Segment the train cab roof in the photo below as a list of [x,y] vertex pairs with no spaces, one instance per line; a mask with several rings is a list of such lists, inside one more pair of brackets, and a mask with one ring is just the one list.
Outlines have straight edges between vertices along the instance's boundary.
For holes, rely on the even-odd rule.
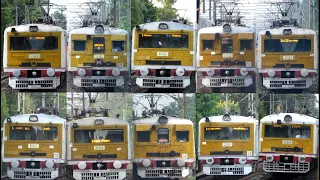
[[18,115],[10,117],[10,122],[8,122],[8,119],[3,122],[5,123],[40,123],[48,123],[63,124],[67,121],[66,120],[60,117],[54,115],[40,114],[20,114],[22,115]]
[[291,30],[291,34],[289,35],[316,35],[316,32],[313,30],[309,29],[305,29],[297,27],[279,27],[277,28],[261,30],[259,33],[259,36],[266,35],[266,32],[269,31],[272,37],[272,35],[284,35],[284,30],[289,30],[289,29]]
[[141,30],[151,30],[149,31],[156,30],[186,30],[193,31],[195,30],[193,26],[190,25],[177,22],[169,21],[161,21],[157,22],[152,22],[141,24],[135,27],[134,30],[136,30],[138,26]]
[[[90,27],[85,27],[74,29],[69,32],[70,35],[74,34],[78,34],[95,35],[100,35],[95,32],[95,28],[98,26],[94,26]],[[127,30],[112,27],[104,26],[103,27],[104,30],[103,35],[109,35],[113,34],[118,35],[125,35],[129,34]]]
[[[241,26],[230,25],[231,27],[231,32],[227,34],[231,34],[246,33],[255,33],[256,31],[257,30],[253,27],[249,27]],[[219,33],[223,34],[224,33],[222,24],[221,26],[216,26],[201,28],[198,33],[199,34],[208,34]]]
[[4,32],[5,34],[14,30],[18,33],[21,32],[31,32],[30,29],[30,27],[37,27],[37,32],[65,32],[67,31],[59,26],[57,26],[49,24],[23,24],[25,25],[11,26],[6,28]]
[[[259,121],[251,117],[240,116],[236,115],[229,115],[230,118],[228,119],[223,118],[227,115],[221,115],[219,116],[213,116],[209,117],[208,116],[209,122],[220,123],[224,123],[222,122],[229,123],[252,123],[257,124],[258,122]],[[200,120],[199,123],[204,123],[208,122],[207,120],[206,122],[206,117]]]
[[132,123],[137,124],[145,124],[160,125],[160,123],[159,121],[161,117],[167,117],[168,120],[167,121],[166,125],[184,125],[188,124],[193,125],[193,122],[191,120],[179,118],[179,117],[162,116],[157,116],[155,117],[150,117],[142,119],[136,120]]
[[278,120],[281,120],[281,123],[286,123],[285,120],[285,118],[290,118],[291,116],[291,120],[289,119],[290,122],[288,123],[295,124],[319,124],[319,119],[310,116],[304,115],[306,114],[288,113],[280,113],[278,114],[274,114],[263,117],[260,121],[260,123],[277,123]]
[[[69,121],[68,124],[77,123],[79,125],[85,125],[90,126],[95,124],[95,122],[99,121],[102,123],[103,121],[103,125],[129,125],[129,123],[127,121],[114,118],[108,117],[86,117],[88,118],[77,119]],[[101,121],[99,120],[103,120]]]

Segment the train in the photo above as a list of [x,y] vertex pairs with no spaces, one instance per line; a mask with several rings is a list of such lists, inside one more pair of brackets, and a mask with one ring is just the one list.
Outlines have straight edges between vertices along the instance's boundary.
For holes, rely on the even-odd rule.
[[162,115],[160,116],[148,117],[134,121],[134,137],[133,146],[134,150],[133,159],[133,179],[157,178],[166,179],[164,178],[174,179],[185,178],[192,175],[192,173],[196,165],[194,130],[193,122],[190,120]]
[[182,22],[176,21],[161,21],[157,22],[150,22],[138,25],[132,30],[132,43],[131,70],[136,78],[135,83],[141,88],[168,88],[183,89],[190,85],[194,79],[195,73],[195,53],[196,47],[195,30],[192,26]]
[[2,134],[3,132],[1,155],[2,161],[6,163],[7,167],[7,176],[12,179],[58,179],[64,176],[66,163],[66,150],[67,140],[66,120],[56,116],[43,114],[23,114],[10,117],[5,119]]
[[238,24],[224,23],[226,24],[211,27],[201,28],[198,33],[197,44],[197,66],[196,71],[202,75],[202,85],[208,88],[221,88],[225,87],[234,88],[246,88],[255,85],[256,63],[255,65],[256,57],[255,49],[256,41],[255,28]]
[[273,114],[262,118],[260,122],[260,144],[259,157],[263,164],[263,170],[267,172],[278,173],[306,173],[317,167],[318,160],[319,134],[319,119],[302,114],[296,113],[279,113],[277,114]]
[[67,152],[67,174],[69,178],[80,179],[106,179],[121,180],[125,178],[127,174],[126,169],[128,164],[131,164],[131,147],[130,149],[131,140],[129,134],[130,131],[129,122],[109,117],[88,117],[85,118],[68,121],[68,134],[67,141],[68,139]]
[[203,117],[199,122],[198,157],[198,167],[199,171],[208,176],[244,176],[256,171],[259,159],[258,154],[259,150],[258,143],[259,134],[258,127],[259,124],[257,120],[252,117],[248,117],[242,116],[226,114],[222,116]]
[[9,86],[13,89],[56,89],[64,81],[67,67],[66,49],[67,33],[63,28],[50,24],[41,24],[39,20],[39,23],[25,24],[7,27],[4,32],[3,57],[3,68],[4,72],[8,73],[9,79]]
[[130,63],[129,54],[129,34],[126,30],[107,26],[103,24],[94,23],[87,27],[83,27],[71,30],[69,34],[67,57],[68,61],[68,69],[73,80],[73,85],[79,87],[88,88],[105,87],[109,88],[122,87],[125,83],[129,76],[129,67]]
[[318,41],[316,32],[310,29],[300,28],[295,20],[278,20],[273,22],[271,27],[272,28],[260,31],[258,38],[258,49],[257,66],[263,86],[267,89],[274,90],[292,89],[299,90],[304,90],[313,85],[318,73]]

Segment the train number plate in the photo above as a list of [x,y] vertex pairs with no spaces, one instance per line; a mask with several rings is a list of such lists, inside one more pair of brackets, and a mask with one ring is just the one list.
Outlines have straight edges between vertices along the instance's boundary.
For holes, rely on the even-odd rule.
[[28,148],[39,148],[39,144],[28,144]]
[[233,56],[233,54],[231,53],[224,53],[222,54],[223,58],[232,58]]
[[168,56],[170,54],[167,52],[157,52],[157,56]]
[[282,144],[292,144],[292,140],[282,140]]
[[226,142],[228,143],[222,143],[222,147],[232,147],[232,143],[230,142]]
[[105,146],[94,146],[94,150],[105,150]]
[[35,59],[40,58],[40,54],[29,54],[29,58],[31,59]]
[[292,55],[285,55],[281,57],[283,58],[282,59],[285,61],[290,61],[294,60],[294,56]]
[[100,59],[104,58],[104,54],[95,54],[94,57],[94,59]]

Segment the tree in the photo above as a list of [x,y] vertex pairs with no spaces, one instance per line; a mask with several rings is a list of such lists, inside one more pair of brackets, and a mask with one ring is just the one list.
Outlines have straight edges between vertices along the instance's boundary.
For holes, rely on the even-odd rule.
[[151,1],[147,0],[132,0],[131,5],[131,29],[140,24],[147,22],[147,19],[150,19],[151,22],[156,21],[157,21],[157,7],[154,6]]
[[157,18],[158,21],[171,21],[178,18],[177,9],[173,8],[173,6],[176,1],[177,0],[158,0],[163,4],[163,8],[159,8],[157,14],[158,15]]
[[10,117],[9,110],[7,104],[6,93],[1,93],[1,127],[3,127],[3,123],[6,118]]
[[218,114],[218,112],[216,108],[215,108],[220,99],[220,94],[196,94],[196,116],[197,122],[202,118],[206,116],[213,116]]
[[57,25],[63,28],[64,29],[66,29],[66,23],[67,25],[66,16],[63,14],[58,10],[56,10],[52,15],[53,20],[55,20],[56,24]]
[[[235,114],[235,113],[239,114],[240,110],[240,108],[239,103],[234,101],[235,100],[229,100],[228,103],[229,113],[231,114]],[[225,113],[226,103],[226,101],[221,101],[221,99],[219,103],[217,103],[216,108],[219,113],[219,115],[221,115]]]

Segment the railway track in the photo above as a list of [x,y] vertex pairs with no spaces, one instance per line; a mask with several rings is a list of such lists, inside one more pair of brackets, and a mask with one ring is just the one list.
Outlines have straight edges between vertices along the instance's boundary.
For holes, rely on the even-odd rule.
[[8,74],[6,73],[2,73],[1,76],[1,82],[7,79],[8,79]]

